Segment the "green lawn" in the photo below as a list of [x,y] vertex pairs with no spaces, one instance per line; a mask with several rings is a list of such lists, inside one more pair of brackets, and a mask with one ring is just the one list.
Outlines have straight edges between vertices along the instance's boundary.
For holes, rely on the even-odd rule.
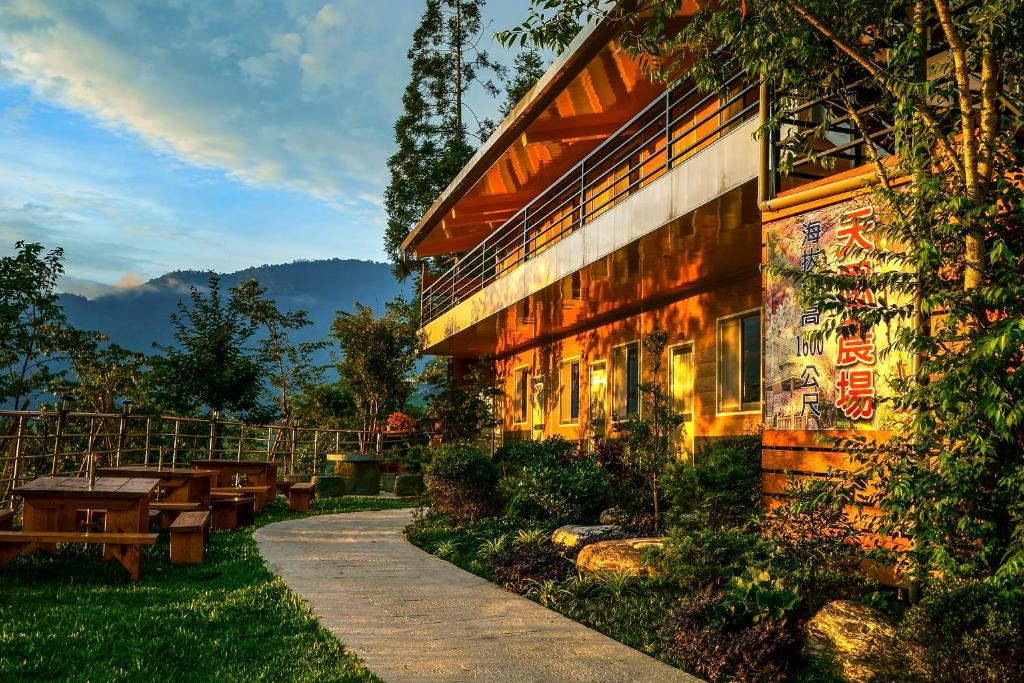
[[[54,558],[32,557],[14,559],[0,574],[0,680],[180,680],[371,681],[378,680],[319,624],[286,585],[264,567],[250,528],[213,534],[202,566],[173,566],[168,562],[166,537],[146,551],[141,582],[132,586],[120,565],[102,561],[99,548],[65,547]],[[257,526],[300,516],[406,507],[409,503],[396,499],[340,498],[316,500],[309,513],[292,514],[280,503],[269,506],[257,518]]]

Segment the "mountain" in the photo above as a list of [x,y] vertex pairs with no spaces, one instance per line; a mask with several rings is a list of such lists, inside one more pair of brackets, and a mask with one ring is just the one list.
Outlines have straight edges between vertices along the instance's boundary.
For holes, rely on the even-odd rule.
[[[395,281],[388,264],[369,261],[332,259],[260,266],[222,275],[221,286],[225,290],[249,279],[257,279],[282,310],[306,309],[314,324],[302,332],[300,341],[322,340],[326,337],[337,310],[352,311],[356,302],[370,305],[380,313],[385,303],[400,294],[409,294],[410,286]],[[114,342],[126,348],[152,354],[154,342],[165,345],[173,338],[169,319],[179,300],[187,300],[190,286],[204,287],[209,274],[201,271],[176,271],[151,280],[141,285],[92,298],[66,293],[60,297],[69,322],[76,327],[103,332]],[[324,351],[318,361],[329,362],[329,351]]]

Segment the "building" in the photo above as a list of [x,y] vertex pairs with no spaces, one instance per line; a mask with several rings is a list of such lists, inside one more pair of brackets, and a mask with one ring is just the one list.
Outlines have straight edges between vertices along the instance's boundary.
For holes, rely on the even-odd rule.
[[[839,125],[818,142],[838,160],[828,171],[805,159],[791,176],[775,175],[771,142],[752,136],[768,106],[761,89],[738,73],[725,97],[703,94],[687,81],[668,91],[647,79],[641,65],[618,48],[611,25],[595,22],[567,48],[415,226],[403,246],[418,257],[454,255],[455,265],[437,278],[423,278],[422,327],[426,354],[452,356],[457,373],[481,357],[495,358],[495,384],[502,392],[500,441],[558,435],[586,443],[611,433],[616,422],[643,415],[640,382],[660,379],[686,423],[678,444],[687,453],[707,438],[759,430],[769,404],[772,430],[840,427],[822,394],[820,404],[806,406],[804,396],[825,370],[808,379],[791,324],[795,311],[792,294],[762,280],[763,238],[779,224],[796,231],[804,215],[856,194],[861,142]],[[656,378],[641,340],[656,327],[668,333],[668,346]],[[814,125],[813,106],[800,116],[791,126]],[[772,337],[765,341],[765,302],[772,314]],[[773,367],[765,367],[765,348]]]

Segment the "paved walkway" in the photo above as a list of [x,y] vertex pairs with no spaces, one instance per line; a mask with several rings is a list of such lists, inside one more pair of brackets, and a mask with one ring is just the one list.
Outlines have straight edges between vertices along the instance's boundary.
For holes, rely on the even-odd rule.
[[330,515],[276,523],[258,530],[255,536],[267,564],[308,602],[322,624],[364,660],[370,669],[388,682],[421,681],[640,681],[649,682],[698,680],[522,597],[499,588],[409,544],[400,533],[411,517],[410,509]]

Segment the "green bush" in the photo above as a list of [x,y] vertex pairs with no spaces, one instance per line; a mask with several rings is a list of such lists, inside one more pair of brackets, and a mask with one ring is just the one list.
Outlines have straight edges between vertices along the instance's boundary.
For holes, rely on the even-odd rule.
[[438,513],[450,515],[460,521],[476,520],[497,512],[496,491],[498,470],[494,463],[475,447],[462,445],[442,445],[435,448],[426,471],[426,488],[431,505]]
[[937,583],[926,586],[922,600],[908,610],[898,626],[898,634],[908,655],[908,663],[915,674],[928,681],[969,681],[981,683],[1024,680],[1024,592],[1019,587],[1003,590],[977,580],[962,582]]
[[593,458],[572,458],[573,446],[563,439],[556,437],[540,442],[523,442],[501,449],[500,458],[505,475],[500,481],[500,489],[507,502],[506,509],[508,515],[517,519],[541,521],[552,524],[577,523],[592,520],[607,503],[611,488],[610,477]]
[[678,523],[687,515],[696,515],[702,525],[721,526],[742,522],[758,512],[761,489],[761,440],[759,435],[719,437],[697,451],[694,466],[684,463],[672,463],[667,469],[664,485],[667,499],[670,503],[669,520]]
[[771,561],[772,545],[761,538],[756,528],[741,527],[720,529],[685,527],[677,527],[669,532],[667,541],[652,561],[660,577],[683,590],[698,590],[740,573],[746,566],[753,565],[765,566]]
[[430,460],[430,452],[428,448],[420,444],[413,444],[404,454],[402,460],[402,472],[410,474],[419,474],[423,472],[426,465]]

